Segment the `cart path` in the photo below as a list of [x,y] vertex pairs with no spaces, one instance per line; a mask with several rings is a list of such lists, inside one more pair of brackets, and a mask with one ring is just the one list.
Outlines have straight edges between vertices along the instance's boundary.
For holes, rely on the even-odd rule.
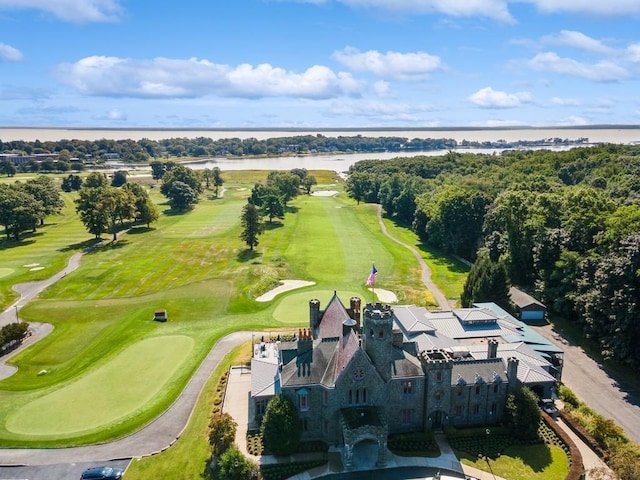
[[451,305],[445,296],[432,280],[431,275],[431,270],[417,249],[403,242],[389,234],[382,218],[382,206],[378,204],[377,213],[377,219],[383,234],[393,241],[406,248],[413,254],[421,268],[422,272],[422,280],[424,284],[433,295],[437,302],[440,309],[443,310],[451,310]]

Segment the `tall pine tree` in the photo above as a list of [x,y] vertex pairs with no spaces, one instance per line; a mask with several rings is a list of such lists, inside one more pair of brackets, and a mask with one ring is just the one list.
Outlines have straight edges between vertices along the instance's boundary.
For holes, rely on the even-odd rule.
[[464,286],[461,296],[461,303],[463,307],[471,307],[474,303],[481,302],[493,302],[506,309],[510,309],[509,282],[506,270],[504,266],[501,262],[492,262],[487,251],[483,249],[478,252],[478,256],[470,271]]

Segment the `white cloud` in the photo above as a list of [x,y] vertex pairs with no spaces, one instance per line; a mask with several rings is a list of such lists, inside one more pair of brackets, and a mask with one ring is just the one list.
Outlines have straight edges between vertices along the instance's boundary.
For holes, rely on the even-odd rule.
[[363,86],[348,73],[334,72],[326,66],[316,65],[301,73],[290,72],[267,64],[253,65],[243,64],[234,67],[193,58],[187,60],[179,59],[157,58],[150,60],[139,60],[114,57],[90,56],[71,64],[67,63],[59,65],[56,71],[59,81],[72,87],[82,94],[94,96],[152,98],[185,98],[211,95],[223,97],[257,98],[268,97],[287,97],[317,99],[324,99],[342,96],[358,96]]
[[117,109],[112,109],[104,113],[94,116],[93,118],[98,120],[121,121],[126,121],[128,118],[127,114],[126,114],[121,111]]
[[552,97],[551,101],[555,104],[561,106],[578,106],[581,104],[579,100],[571,98]]
[[381,53],[374,50],[362,52],[356,48],[346,47],[341,51],[335,52],[331,57],[353,71],[367,72],[383,78],[393,78],[405,80],[418,80],[428,78],[430,73],[443,67],[440,58],[424,52],[407,53],[391,52]]
[[607,46],[602,42],[577,31],[563,30],[558,34],[550,35],[543,38],[543,42],[548,43],[567,46],[608,55],[613,54],[615,50]]
[[570,58],[565,58],[559,57],[555,52],[547,52],[538,54],[526,63],[530,68],[535,70],[575,76],[598,82],[610,82],[619,81],[630,76],[626,69],[610,61],[602,61],[595,64],[588,64],[580,62]]
[[63,20],[77,23],[100,22],[109,22],[118,20],[124,11],[117,0],[0,0],[0,9],[33,9],[47,12]]
[[19,62],[23,60],[23,55],[21,51],[9,45],[0,42],[0,61],[11,62]]
[[[503,22],[514,23],[515,19],[509,10],[509,4],[529,3],[543,13],[570,13],[609,16],[623,16],[640,14],[640,3],[636,0],[609,0],[605,2],[594,0],[333,0],[355,8],[366,8],[382,10],[404,14],[431,14],[438,13],[454,17],[482,17],[494,19]],[[328,3],[332,0],[288,0],[297,3],[323,4]]]
[[[490,18],[505,22],[513,23],[513,18],[507,10],[507,0],[390,0],[334,0],[348,6],[356,8],[366,8],[383,10],[403,14],[427,14],[440,13],[455,17],[470,17],[477,16]],[[329,1],[315,0],[296,0],[301,3],[323,4]]]
[[628,57],[631,62],[640,63],[640,43],[636,43],[629,45],[627,48],[627,53]]
[[508,0],[512,3],[529,3],[535,5],[540,11],[550,13],[582,13],[595,15],[614,16],[619,16],[640,14],[640,3],[636,0],[610,0],[606,1],[586,0]]
[[330,108],[330,113],[335,115],[348,116],[368,117],[386,120],[416,121],[419,120],[419,115],[426,112],[431,112],[435,109],[430,105],[420,104],[415,105],[404,103],[389,103],[372,101],[354,102],[349,102],[342,101],[338,102],[333,102]]
[[567,118],[561,122],[561,124],[566,125],[582,126],[587,125],[590,123],[584,118],[580,116],[575,116],[575,115]]
[[389,83],[381,80],[374,83],[372,86],[371,90],[373,94],[379,97],[388,97],[393,96]]
[[483,108],[494,108],[498,109],[507,108],[514,108],[520,106],[525,103],[529,103],[532,101],[531,94],[528,92],[509,93],[501,91],[497,91],[490,87],[484,87],[468,97],[468,100],[472,103]]

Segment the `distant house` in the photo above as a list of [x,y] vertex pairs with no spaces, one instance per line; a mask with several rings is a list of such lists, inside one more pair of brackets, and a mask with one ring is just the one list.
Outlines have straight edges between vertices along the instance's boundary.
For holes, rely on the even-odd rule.
[[546,312],[546,306],[528,294],[515,287],[511,287],[509,292],[512,303],[513,302],[517,309],[518,316],[521,321],[531,321],[544,320]]
[[166,322],[168,319],[166,310],[156,310],[154,313],[154,318],[153,318],[155,321]]

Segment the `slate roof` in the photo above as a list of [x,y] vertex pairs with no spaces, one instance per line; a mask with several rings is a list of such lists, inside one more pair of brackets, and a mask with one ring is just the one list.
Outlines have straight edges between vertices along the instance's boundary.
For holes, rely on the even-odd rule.
[[504,364],[501,359],[497,359],[460,361],[453,363],[451,382],[452,385],[463,385],[500,382],[507,381]]
[[345,308],[335,292],[326,309],[324,310],[319,327],[318,337],[326,339],[331,338],[342,337],[343,322],[350,318]]
[[[551,363],[542,357],[523,341],[516,343],[502,343],[498,345],[498,356],[503,361],[505,371],[508,358],[514,357],[519,360],[518,371],[518,379],[525,384],[534,383],[554,382],[557,380],[547,371],[552,367]],[[486,345],[478,345],[476,346],[469,346],[469,351],[474,358],[479,359],[486,359],[487,355],[487,350]]]

